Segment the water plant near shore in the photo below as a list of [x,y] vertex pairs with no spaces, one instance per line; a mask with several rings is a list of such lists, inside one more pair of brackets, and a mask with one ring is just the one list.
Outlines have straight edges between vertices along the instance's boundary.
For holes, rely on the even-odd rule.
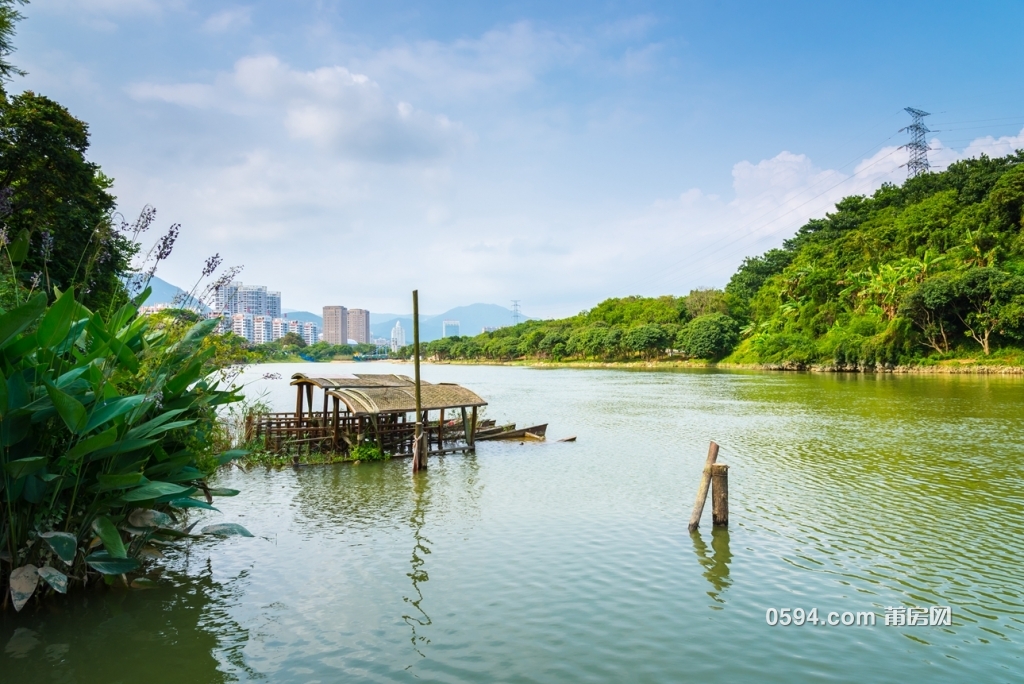
[[[238,493],[209,487],[205,479],[216,467],[244,454],[240,449],[217,454],[211,449],[218,428],[216,408],[241,399],[237,391],[208,376],[216,347],[209,337],[219,320],[201,320],[179,337],[154,327],[148,317],[138,317],[136,303],[128,302],[106,318],[85,308],[71,287],[48,306],[46,293],[38,293],[0,317],[0,503],[3,507],[0,534],[0,564],[4,594],[19,611],[42,584],[60,593],[100,575],[110,582],[119,575],[139,586],[147,579],[125,577],[142,571],[145,558],[159,556],[161,546],[192,537],[191,528],[179,525],[184,513],[192,508],[213,509],[213,498]],[[223,534],[225,530],[206,528],[210,534]],[[249,534],[232,527],[230,533]]]

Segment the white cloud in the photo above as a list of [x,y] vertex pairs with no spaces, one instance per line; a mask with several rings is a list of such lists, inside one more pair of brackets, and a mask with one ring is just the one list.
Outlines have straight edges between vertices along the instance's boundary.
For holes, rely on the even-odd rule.
[[247,7],[236,7],[223,10],[212,15],[205,20],[201,26],[202,30],[208,33],[222,33],[242,28],[249,25],[251,21],[251,8]]
[[312,142],[317,148],[347,157],[385,163],[438,158],[460,147],[469,140],[461,125],[442,115],[431,114],[389,97],[369,78],[340,66],[323,67],[310,71],[295,70],[270,54],[239,59],[232,72],[218,74],[212,83],[187,83],[169,84],[137,83],[129,88],[130,95],[137,100],[155,100],[186,107],[218,109],[238,115],[270,114],[278,119],[284,131],[291,139]]

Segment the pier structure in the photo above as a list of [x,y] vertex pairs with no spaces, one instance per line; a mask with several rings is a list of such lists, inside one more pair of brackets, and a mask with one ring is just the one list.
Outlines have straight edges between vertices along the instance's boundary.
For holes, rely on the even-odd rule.
[[[252,416],[245,422],[246,441],[261,441],[267,450],[276,453],[291,453],[296,457],[303,452],[347,453],[357,446],[368,442],[395,456],[410,455],[415,435],[416,413],[415,381],[407,376],[394,374],[356,374],[351,377],[311,377],[298,373],[292,376],[290,384],[296,388],[295,412],[264,413]],[[474,450],[478,409],[488,404],[474,392],[455,384],[421,382],[421,418],[429,455]]]

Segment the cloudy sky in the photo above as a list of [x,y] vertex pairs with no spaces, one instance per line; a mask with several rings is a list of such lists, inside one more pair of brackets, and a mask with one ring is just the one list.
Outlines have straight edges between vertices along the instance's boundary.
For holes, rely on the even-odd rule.
[[426,313],[475,302],[507,304],[517,298],[530,316],[568,316],[611,296],[682,294],[697,286],[723,286],[742,258],[778,245],[809,217],[823,215],[837,199],[905,179],[905,105],[930,111],[934,168],[980,152],[998,156],[1024,146],[1022,2],[867,2],[836,4],[817,2],[410,2],[151,0],[33,0],[19,29],[14,62],[31,73],[11,86],[50,95],[92,126],[91,158],[115,179],[120,210],[131,219],[146,203],[156,206],[160,224],[182,223],[180,244],[159,275],[187,287],[213,252],[244,268],[241,280],[282,290],[286,308],[317,310],[327,303],[389,311],[409,311],[410,290],[419,288]]

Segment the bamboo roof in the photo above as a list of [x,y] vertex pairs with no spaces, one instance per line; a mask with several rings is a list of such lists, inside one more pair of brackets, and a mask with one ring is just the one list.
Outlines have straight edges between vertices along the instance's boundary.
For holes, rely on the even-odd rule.
[[[353,415],[373,415],[383,413],[407,413],[416,411],[414,384],[406,386],[385,386],[331,389],[327,391],[328,395],[339,398]],[[421,410],[428,410],[484,406],[488,403],[470,390],[458,385],[445,383],[433,384],[421,383]]]
[[[297,373],[292,376],[291,385],[298,385],[311,384],[325,390],[348,388],[401,387],[414,387],[414,380],[405,375],[389,374],[355,374],[351,377],[316,378],[307,376],[301,373]],[[421,381],[421,388],[432,384]]]

